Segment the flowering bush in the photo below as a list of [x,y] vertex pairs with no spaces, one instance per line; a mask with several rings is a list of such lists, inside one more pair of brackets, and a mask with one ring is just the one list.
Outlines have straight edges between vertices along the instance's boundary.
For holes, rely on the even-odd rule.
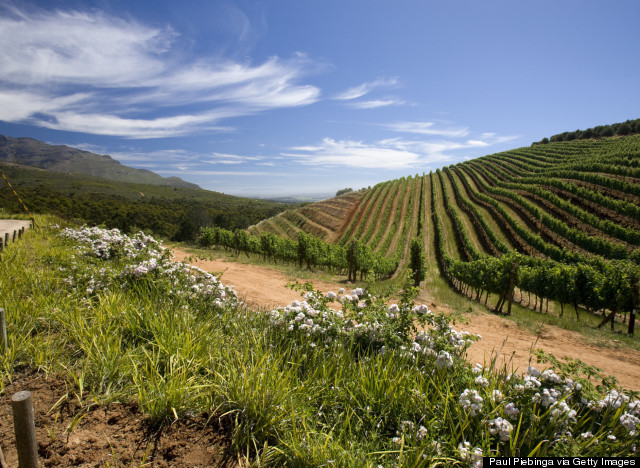
[[60,231],[60,236],[73,241],[78,255],[91,257],[97,259],[99,263],[93,268],[86,264],[83,268],[73,265],[69,269],[72,273],[64,280],[67,284],[88,295],[93,295],[114,285],[124,288],[139,287],[143,284],[154,287],[158,291],[172,297],[205,300],[218,307],[227,306],[234,306],[238,304],[237,296],[232,287],[225,286],[213,275],[199,268],[183,262],[173,262],[170,250],[162,248],[154,238],[140,232],[131,237],[121,233],[118,229],[105,229],[85,226],[79,229],[66,228]]
[[[400,350],[413,360],[434,359],[438,368],[447,368],[452,366],[454,357],[461,358],[471,344],[481,337],[465,332],[458,332],[449,326],[450,317],[443,313],[433,314],[426,305],[415,305],[413,301],[415,291],[412,287],[404,291],[400,303],[387,305],[389,299],[387,295],[375,296],[360,288],[353,289],[348,295],[342,290],[337,294],[331,291],[325,295],[308,284],[291,286],[301,291],[304,301],[293,301],[290,305],[271,310],[270,315],[272,325],[294,335],[305,335],[320,344],[327,344],[341,338],[346,342],[355,343],[357,350],[384,353],[391,350]],[[426,329],[418,331],[418,326]]]

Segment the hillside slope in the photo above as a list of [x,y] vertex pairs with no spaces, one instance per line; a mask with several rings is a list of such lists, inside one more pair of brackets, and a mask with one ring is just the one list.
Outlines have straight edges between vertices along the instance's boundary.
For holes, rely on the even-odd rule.
[[540,298],[556,300],[563,311],[564,304],[582,305],[588,310],[631,310],[634,284],[640,276],[638,265],[640,258],[640,134],[608,138],[550,142],[493,154],[447,167],[430,174],[387,181],[361,193],[359,201],[350,212],[322,227],[328,232],[322,233],[311,221],[321,219],[325,210],[316,203],[260,223],[259,228],[278,234],[287,230],[282,220],[297,220],[294,227],[342,244],[356,238],[380,253],[398,260],[401,268],[407,265],[407,249],[410,239],[421,238],[428,260],[438,265],[451,286],[477,298],[493,292],[504,299],[510,273],[499,273],[501,257],[505,265],[518,264],[513,274],[515,286],[521,293],[519,299],[529,305],[543,307]]
[[63,173],[82,174],[123,182],[162,185],[196,189],[200,187],[195,184],[187,182],[177,177],[171,177],[165,178],[148,170],[131,168],[120,163],[107,155],[100,155],[63,145],[54,146],[32,138],[16,138],[0,135],[0,162],[15,163]]
[[[140,183],[124,183],[91,176],[61,173],[25,166],[0,162],[0,168],[31,212],[52,213],[67,218],[81,219],[91,224],[102,224],[128,231],[133,228],[149,230],[159,235],[180,240],[193,240],[198,233],[200,227],[214,224],[221,227],[242,229],[291,207],[291,205],[264,200],[244,198],[196,188],[173,187]],[[22,207],[3,180],[0,184],[0,207],[10,212],[22,212]]]

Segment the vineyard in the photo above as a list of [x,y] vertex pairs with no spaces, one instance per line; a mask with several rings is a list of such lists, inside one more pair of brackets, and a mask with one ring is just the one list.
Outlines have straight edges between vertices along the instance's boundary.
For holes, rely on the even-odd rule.
[[640,134],[612,138],[553,141],[486,156],[426,173],[381,183],[367,190],[352,193],[284,213],[264,221],[248,230],[256,235],[273,234],[295,240],[301,231],[346,249],[353,240],[397,266],[396,275],[409,268],[409,246],[413,238],[422,241],[428,261],[435,262],[451,287],[486,304],[491,296],[496,311],[508,313],[513,302],[541,311],[548,311],[550,306],[562,315],[568,304],[578,319],[581,310],[603,313],[601,326],[608,322],[613,326],[615,314],[631,312],[637,305],[640,252]]

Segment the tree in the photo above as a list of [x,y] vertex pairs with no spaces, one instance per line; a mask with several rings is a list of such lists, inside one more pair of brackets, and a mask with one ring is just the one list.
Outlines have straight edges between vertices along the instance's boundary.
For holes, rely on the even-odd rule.
[[353,192],[353,189],[351,188],[346,188],[339,190],[336,192],[336,196],[340,196],[340,195],[348,193]]
[[423,245],[416,239],[411,240],[410,253],[410,264],[412,272],[412,276],[415,287],[419,287],[421,281],[426,280],[425,259]]

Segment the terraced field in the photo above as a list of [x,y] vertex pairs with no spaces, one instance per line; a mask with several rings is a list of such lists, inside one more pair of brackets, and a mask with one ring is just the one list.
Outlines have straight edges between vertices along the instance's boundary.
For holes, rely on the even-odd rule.
[[591,311],[605,311],[610,322],[616,312],[629,311],[637,305],[640,252],[640,134],[622,137],[554,142],[494,154],[444,168],[431,173],[384,182],[368,190],[349,194],[281,214],[251,228],[255,233],[266,232],[295,237],[298,229],[343,246],[353,239],[359,240],[375,251],[399,262],[398,272],[406,268],[409,241],[414,238],[422,238],[428,261],[438,262],[441,272],[453,287],[480,300],[496,293],[498,311],[513,298],[540,308],[551,300],[563,311],[566,304]]
[[349,192],[349,193],[297,209],[284,212],[274,217],[266,219],[255,225],[248,228],[249,234],[258,235],[264,232],[269,232],[285,238],[295,239],[299,231],[304,231],[331,243],[338,238],[340,229],[344,224],[357,210],[365,191]]

